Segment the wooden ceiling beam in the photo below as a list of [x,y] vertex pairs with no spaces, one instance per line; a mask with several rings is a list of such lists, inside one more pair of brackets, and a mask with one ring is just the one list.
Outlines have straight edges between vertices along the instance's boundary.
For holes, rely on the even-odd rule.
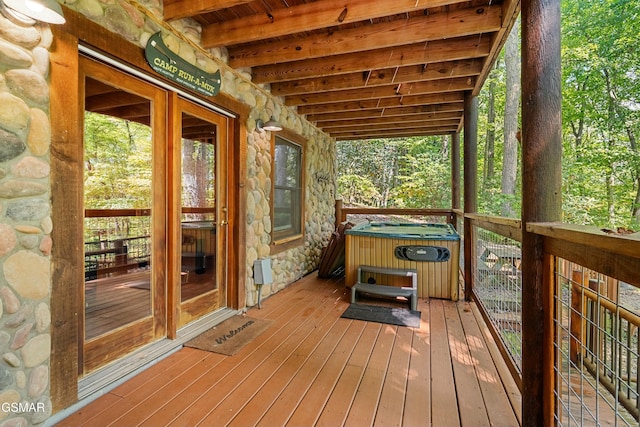
[[428,115],[430,114],[417,114],[408,116],[383,117],[363,119],[341,120],[322,122],[321,126],[323,130],[328,131],[338,128],[351,129],[359,127],[361,128],[371,125],[391,125],[403,127],[416,127],[422,124],[431,123],[439,125],[450,125],[454,126],[459,123],[460,117],[453,115],[451,117]]
[[254,0],[164,0],[163,5],[163,15],[165,21],[170,21],[190,17],[201,14],[208,13],[227,8],[249,3]]
[[[263,39],[274,38],[309,31],[393,15],[408,13],[425,9],[463,2],[465,0],[408,0],[378,1],[373,3],[369,0],[324,0],[276,9],[267,12],[205,26],[202,31],[202,45],[206,48],[225,46],[258,41]],[[183,0],[185,6],[192,0]]]
[[252,69],[252,80],[256,83],[269,83],[320,77],[396,67],[426,64],[483,57],[489,54],[490,46],[490,35],[471,36],[448,40],[444,40],[380,49],[364,52],[338,55],[323,59],[312,59],[293,62],[256,67]]
[[422,65],[416,65],[405,67],[381,69],[370,72],[362,72],[285,82],[271,84],[271,93],[277,96],[283,96],[299,94],[314,93],[353,88],[378,86],[391,84],[433,80],[445,78],[473,76],[478,75],[482,69],[482,61],[470,59],[457,62],[452,61]]
[[182,138],[187,138],[194,139],[192,135],[198,135],[200,138],[209,139],[214,137],[216,133],[216,126],[209,124],[205,124],[201,125],[196,125],[187,127],[183,126],[182,133]]
[[116,91],[108,93],[87,97],[85,100],[85,109],[89,111],[98,112],[102,110],[117,107],[142,104],[149,104],[150,101],[134,94],[123,91]]
[[328,34],[315,34],[300,40],[284,40],[272,42],[268,41],[250,46],[229,49],[229,64],[234,68],[258,66],[272,64],[276,58],[278,63],[297,61],[305,59],[318,58],[326,59],[330,56],[438,40],[445,34],[450,38],[461,37],[478,34],[488,34],[499,30],[501,23],[501,7],[497,5],[492,7],[471,8],[406,19],[401,19],[332,32]]
[[440,131],[436,131],[429,129],[408,129],[410,130],[398,131],[392,131],[356,132],[336,135],[334,138],[339,141],[346,140],[361,140],[374,139],[397,138],[405,137],[426,136],[440,136],[444,134],[450,134],[455,133],[455,130]]
[[496,62],[505,43],[512,29],[520,14],[521,5],[520,7],[521,0],[503,0],[501,6],[503,10],[502,14],[503,18],[503,23],[501,29],[494,34],[492,38],[491,49],[486,60],[478,81],[478,85],[473,92],[473,96],[477,96],[491,70]]
[[449,122],[443,122],[439,125],[424,123],[425,124],[415,123],[403,125],[392,125],[380,124],[380,125],[373,123],[367,127],[349,128],[342,128],[322,129],[334,138],[342,134],[348,134],[356,132],[369,132],[390,131],[394,130],[400,132],[407,130],[413,130],[418,129],[422,130],[447,131],[454,129],[459,125],[459,121],[453,121]]
[[[397,98],[388,98],[380,99],[362,100],[329,104],[305,105],[296,107],[299,114],[316,114],[366,110],[410,106],[419,105],[448,104],[454,103],[459,110],[462,111],[464,96],[462,92],[445,93],[407,96]],[[453,108],[453,104],[446,107]]]
[[445,79],[421,82],[405,83],[360,89],[356,89],[309,94],[288,96],[285,100],[285,104],[289,106],[321,104],[328,103],[344,102],[377,98],[399,98],[403,96],[409,95],[430,94],[442,92],[472,90],[474,87],[475,79],[472,77],[464,77],[460,78]]
[[384,117],[392,117],[416,115],[422,115],[430,117],[433,119],[454,119],[463,117],[462,111],[443,111],[435,106],[416,106],[414,107],[409,107],[393,109],[382,109],[378,111],[374,110],[360,111],[347,113],[339,113],[315,115],[308,115],[307,120],[316,124],[321,127],[325,122],[343,120],[366,119],[372,119]]
[[367,133],[390,131],[402,132],[408,130],[413,131],[417,129],[425,131],[436,131],[440,132],[442,131],[447,132],[456,128],[459,123],[455,122],[451,124],[434,125],[429,123],[419,124],[413,123],[415,124],[404,126],[400,126],[380,125],[372,124],[369,126],[355,129],[351,128],[337,128],[329,130],[332,137],[336,137],[342,134]]

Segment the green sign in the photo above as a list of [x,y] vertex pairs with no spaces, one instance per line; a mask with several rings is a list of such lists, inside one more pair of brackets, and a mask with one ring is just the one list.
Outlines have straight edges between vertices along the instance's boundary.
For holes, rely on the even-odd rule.
[[187,62],[173,52],[164,44],[160,31],[151,36],[145,48],[145,56],[147,61],[153,70],[171,80],[183,86],[191,89],[208,96],[213,96],[218,93],[221,85],[221,74],[219,70],[214,73],[208,73],[193,65]]

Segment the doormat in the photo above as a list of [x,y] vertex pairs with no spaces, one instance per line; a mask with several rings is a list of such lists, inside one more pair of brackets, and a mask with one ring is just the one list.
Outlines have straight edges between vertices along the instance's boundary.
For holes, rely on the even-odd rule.
[[355,304],[351,304],[347,309],[340,317],[345,318],[367,321],[401,326],[414,327],[420,327],[420,322],[421,312],[402,308],[397,308],[381,306],[377,306],[362,304]]
[[227,355],[233,355],[267,329],[270,325],[272,321],[267,319],[254,318],[246,316],[238,315],[228,319],[208,330],[184,344],[184,346]]

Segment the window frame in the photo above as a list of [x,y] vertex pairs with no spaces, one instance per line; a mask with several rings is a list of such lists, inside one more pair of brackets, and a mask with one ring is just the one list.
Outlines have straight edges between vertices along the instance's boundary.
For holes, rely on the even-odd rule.
[[[277,253],[295,247],[302,245],[304,241],[305,209],[305,185],[306,165],[305,161],[306,151],[306,140],[299,135],[287,130],[284,130],[276,134],[272,132],[271,143],[271,149],[272,165],[270,177],[271,181],[270,213],[271,217],[271,241],[272,253]],[[299,147],[300,151],[299,178],[299,213],[300,229],[298,233],[291,234],[277,231],[275,225],[276,218],[275,213],[275,202],[276,182],[275,178],[276,168],[276,164],[275,149],[277,144],[277,140],[282,140],[288,144]]]

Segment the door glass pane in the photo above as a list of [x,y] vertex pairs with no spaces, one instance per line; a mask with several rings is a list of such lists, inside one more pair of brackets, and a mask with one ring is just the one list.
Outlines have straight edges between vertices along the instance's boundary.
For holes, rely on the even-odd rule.
[[183,112],[182,119],[181,165],[182,186],[181,195],[182,205],[181,228],[181,301],[185,301],[217,288],[216,269],[216,125]]
[[140,319],[150,316],[152,307],[150,274],[151,252],[152,151],[152,134],[150,126],[150,110],[151,104],[149,100],[87,77],[86,83],[84,146],[84,197],[85,215],[84,224],[85,280],[85,339],[91,339]]

